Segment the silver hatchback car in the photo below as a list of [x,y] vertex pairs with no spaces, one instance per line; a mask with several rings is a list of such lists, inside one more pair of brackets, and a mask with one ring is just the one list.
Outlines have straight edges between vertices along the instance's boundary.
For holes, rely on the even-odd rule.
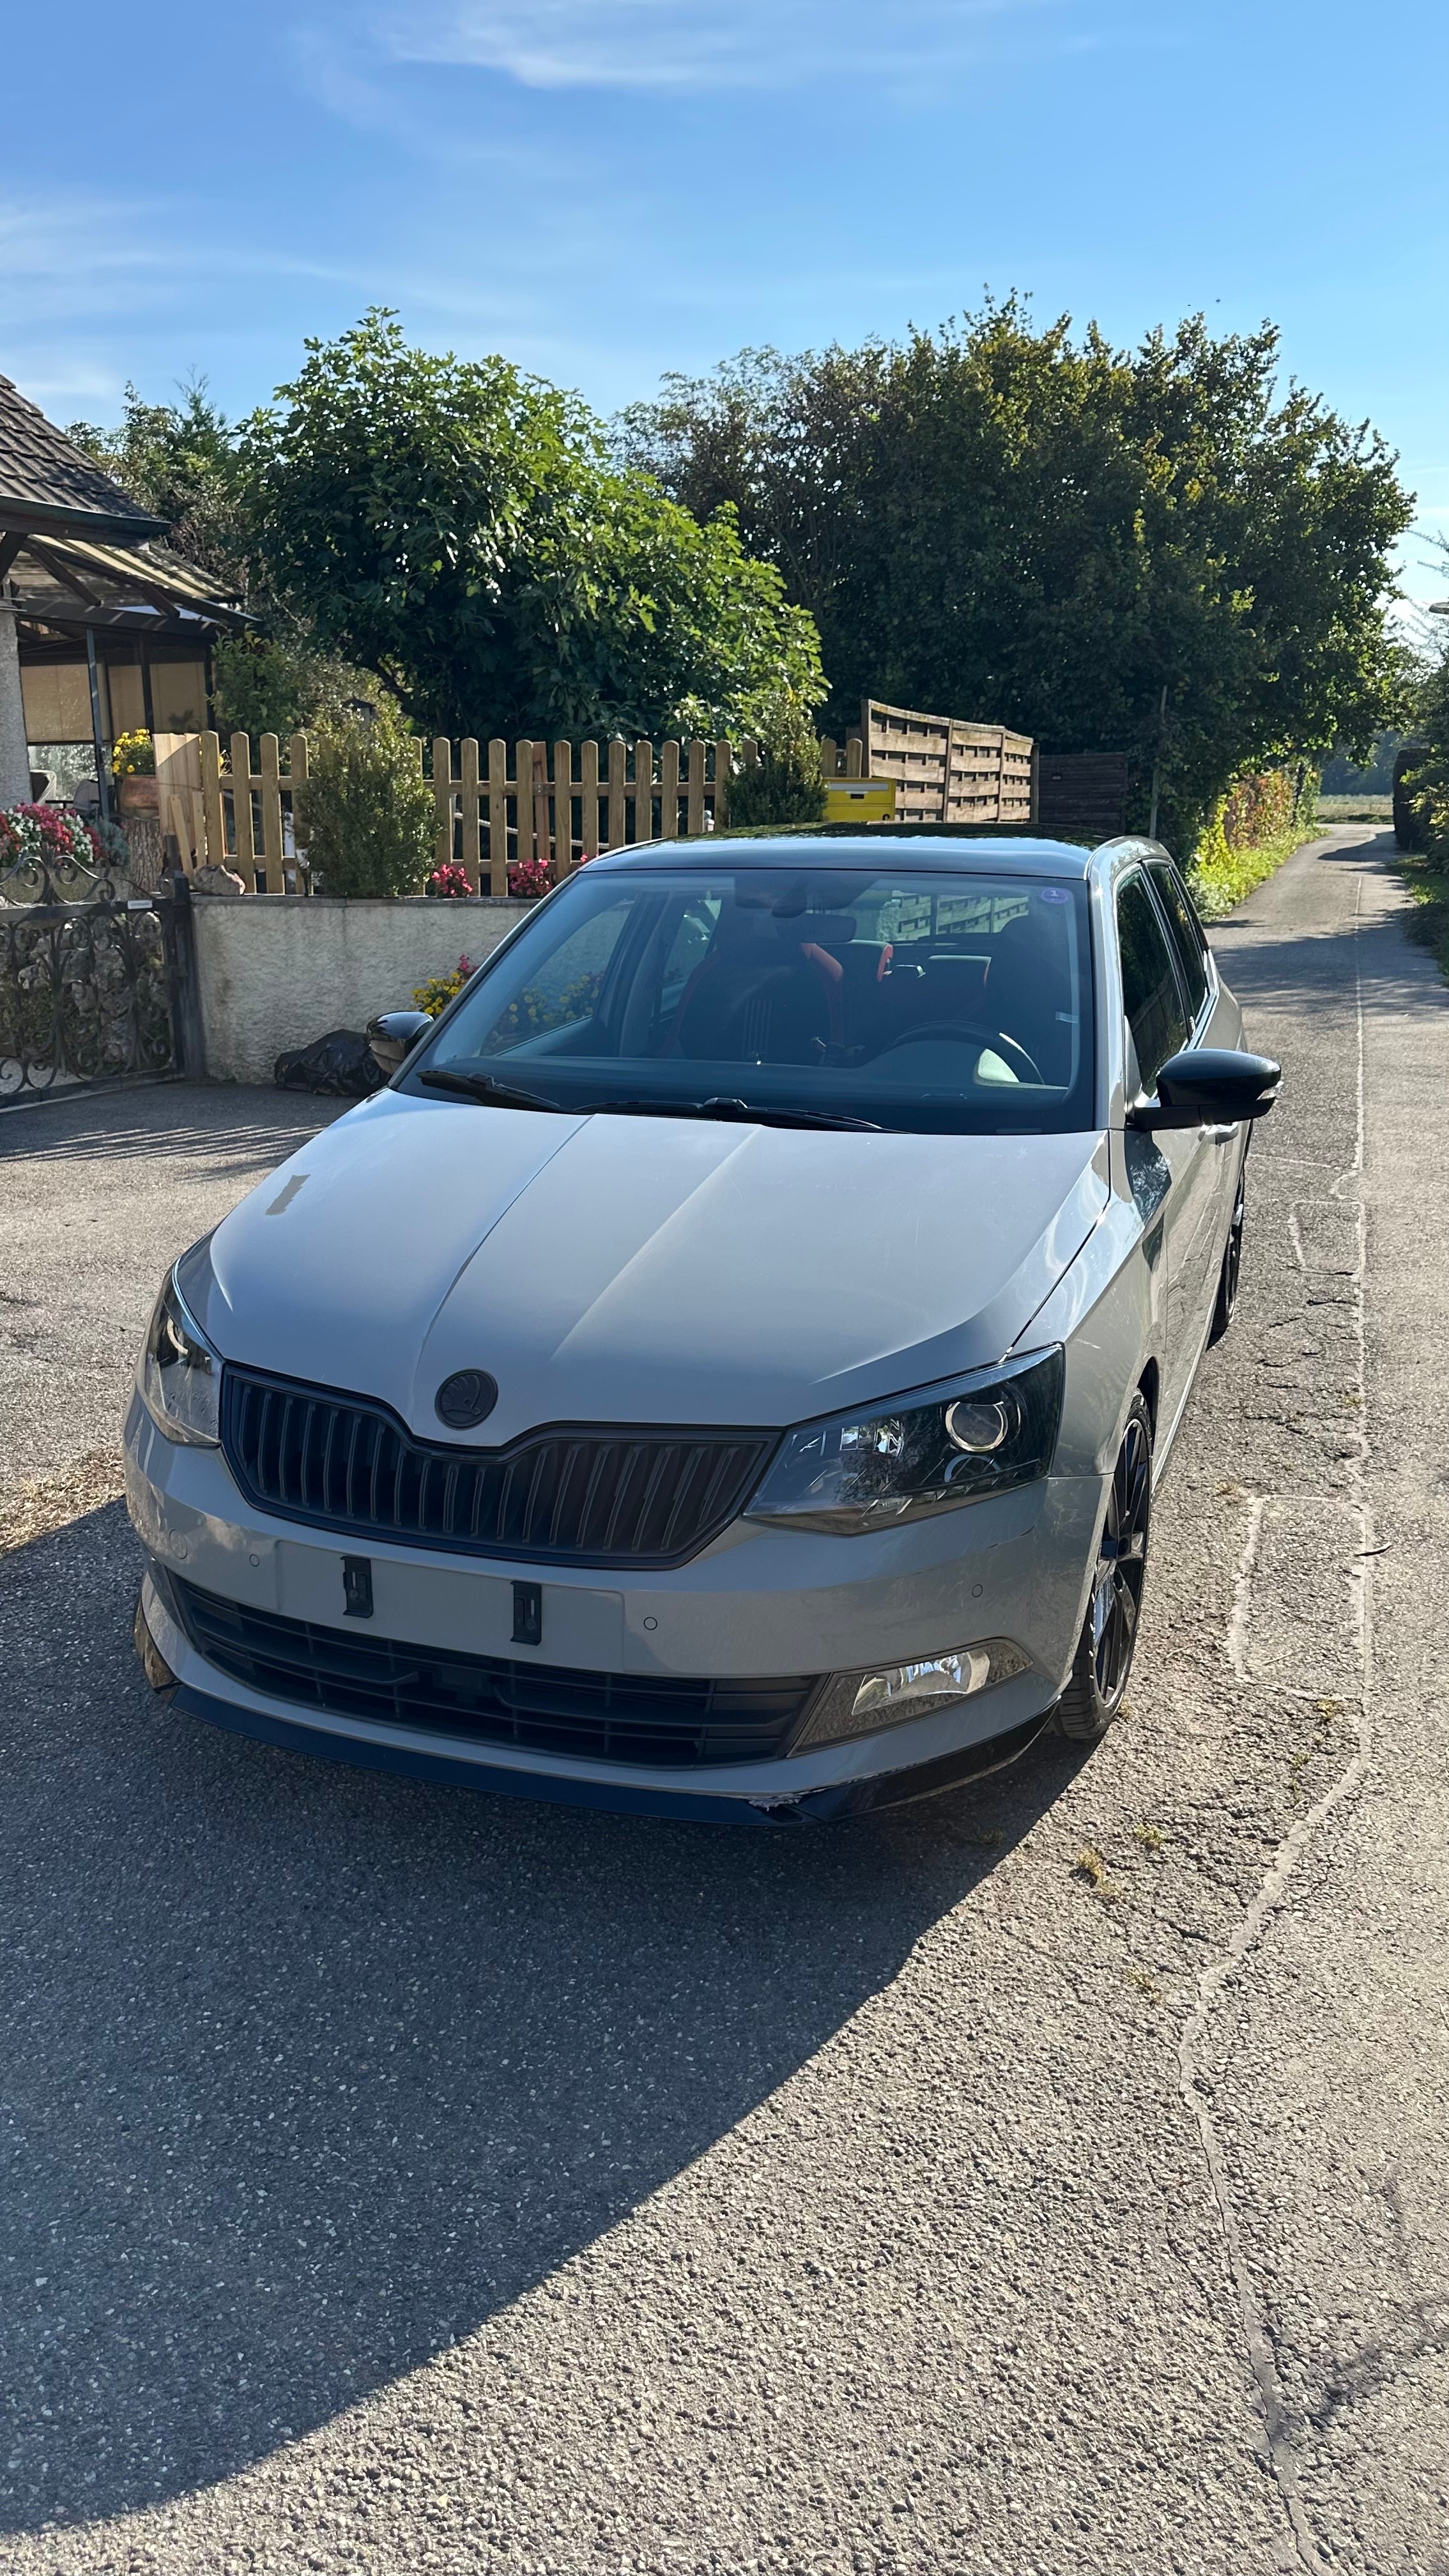
[[306,1145],[176,1264],[156,1303],[125,1431],[129,1509],[148,1556],[136,1637],[150,1679],[190,1713],[275,1743],[517,1794],[690,1817],[828,1818],[947,1786],[1018,1754],[1046,1723],[1088,1742],[1110,1724],[1128,1683],[1150,1543],[1151,1498],[1208,1339],[1228,1324],[1238,1279],[1247,1138],[1276,1095],[1278,1067],[1240,1050],[1241,1024],[1168,854],[1142,840],[1103,846],[878,831],[640,846],[593,861],[526,917],[437,1022],[398,1012],[373,1025],[390,1083]]

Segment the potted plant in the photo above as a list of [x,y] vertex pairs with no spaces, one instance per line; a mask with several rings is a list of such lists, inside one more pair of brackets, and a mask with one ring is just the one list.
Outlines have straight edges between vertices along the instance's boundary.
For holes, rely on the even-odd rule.
[[123,816],[159,815],[159,787],[155,772],[155,753],[153,740],[149,730],[137,729],[120,735],[112,748],[112,770],[118,784],[119,807]]

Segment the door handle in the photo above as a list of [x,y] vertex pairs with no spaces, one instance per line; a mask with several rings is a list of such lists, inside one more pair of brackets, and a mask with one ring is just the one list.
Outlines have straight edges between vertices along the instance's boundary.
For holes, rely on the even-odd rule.
[[1219,1145],[1232,1141],[1238,1135],[1238,1127],[1234,1124],[1205,1124],[1199,1131],[1203,1138]]

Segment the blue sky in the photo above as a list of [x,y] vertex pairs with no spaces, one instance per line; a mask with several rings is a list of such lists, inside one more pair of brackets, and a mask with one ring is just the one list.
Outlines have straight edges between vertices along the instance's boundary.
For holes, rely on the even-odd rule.
[[[1013,287],[1126,341],[1200,306],[1218,328],[1280,323],[1286,368],[1397,445],[1426,530],[1449,529],[1449,12],[1440,0],[1200,0],[532,0],[259,0],[237,13],[136,0],[119,41],[115,7],[71,0],[62,15],[11,0],[4,49],[12,108],[0,176],[0,366],[56,418],[114,418],[128,376],[154,398],[195,367],[229,411],[249,409],[295,366],[304,333],[331,335],[373,302],[393,304],[417,340],[474,355],[495,348],[610,408],[750,343],[803,347],[932,323]],[[1405,587],[1422,598],[1449,590],[1409,541]]]

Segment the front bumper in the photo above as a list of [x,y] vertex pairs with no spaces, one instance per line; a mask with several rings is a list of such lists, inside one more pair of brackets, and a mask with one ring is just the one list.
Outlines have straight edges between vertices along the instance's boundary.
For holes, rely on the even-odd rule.
[[[262,1515],[240,1497],[219,1452],[168,1443],[136,1400],[126,1424],[127,1507],[161,1579],[146,1581],[141,1614],[184,1708],[239,1731],[342,1759],[519,1794],[687,1817],[842,1813],[943,1787],[1014,1757],[1038,1729],[1059,1693],[1074,1655],[1105,1493],[1101,1478],[1063,1478],[888,1533],[847,1540],[736,1524],[687,1566],[634,1578],[594,1570],[498,1563],[336,1536]],[[197,1653],[165,1597],[167,1569],[226,1601],[343,1630],[342,1555],[365,1550],[371,1564],[374,1633],[423,1647],[524,1660],[535,1651],[512,1641],[515,1584],[528,1579],[543,1587],[543,1632],[537,1663],[631,1675],[728,1678],[850,1670],[937,1653],[991,1635],[1011,1636],[1032,1658],[1030,1671],[957,1706],[846,1741],[766,1760],[676,1767],[547,1753],[317,1712],[248,1688]]]

